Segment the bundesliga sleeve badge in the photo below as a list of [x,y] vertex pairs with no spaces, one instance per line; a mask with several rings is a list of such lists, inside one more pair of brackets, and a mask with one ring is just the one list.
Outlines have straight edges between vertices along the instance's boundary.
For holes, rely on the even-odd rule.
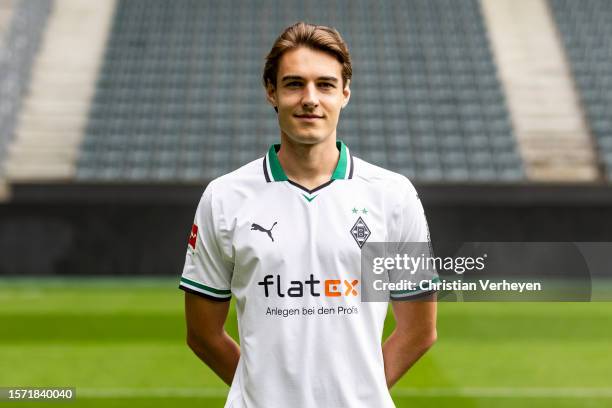
[[191,230],[188,241],[188,248],[194,251],[196,250],[197,237],[198,233],[198,226],[195,224],[193,224]]

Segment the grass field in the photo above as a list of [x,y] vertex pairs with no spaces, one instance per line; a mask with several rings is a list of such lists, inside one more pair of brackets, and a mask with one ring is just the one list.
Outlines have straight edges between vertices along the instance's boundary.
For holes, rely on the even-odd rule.
[[[184,342],[183,295],[176,287],[178,280],[0,280],[0,386],[69,386],[77,388],[77,400],[65,405],[72,407],[222,407],[228,388],[189,351]],[[439,340],[432,350],[393,388],[392,393],[398,407],[612,407],[612,303],[439,303]],[[0,402],[0,407],[64,406],[56,403]],[[226,328],[236,337],[235,315],[231,315]],[[385,332],[390,332],[393,322],[388,319]]]

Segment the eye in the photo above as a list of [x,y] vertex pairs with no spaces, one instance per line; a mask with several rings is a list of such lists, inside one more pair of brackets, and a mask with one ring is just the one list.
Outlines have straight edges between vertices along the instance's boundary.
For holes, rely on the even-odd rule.
[[322,82],[324,83],[320,83],[319,86],[325,88],[335,88],[334,84],[327,82]]
[[301,83],[298,81],[291,81],[286,84],[287,87],[297,87],[301,86]]

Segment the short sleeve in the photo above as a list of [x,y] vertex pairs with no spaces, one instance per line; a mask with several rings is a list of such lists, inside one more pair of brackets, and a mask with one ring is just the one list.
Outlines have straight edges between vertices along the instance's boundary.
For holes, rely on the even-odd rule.
[[397,244],[396,251],[400,254],[406,254],[427,267],[420,267],[410,272],[404,270],[400,272],[390,273],[389,278],[390,282],[407,281],[414,282],[416,288],[412,290],[390,291],[391,300],[407,300],[420,298],[434,292],[428,289],[431,283],[440,281],[435,268],[431,263],[424,262],[428,258],[433,259],[434,255],[425,212],[417,192],[410,182],[405,178],[404,188],[398,189],[404,193],[400,195],[401,199],[397,202],[391,218],[389,227],[391,235]]
[[185,263],[179,285],[179,289],[217,301],[227,301],[231,299],[231,281],[233,269],[233,261],[228,253],[227,236],[222,215],[215,207],[213,199],[212,188],[210,183],[202,196],[197,208],[193,224],[189,236]]
[[405,178],[400,189],[399,200],[395,200],[395,204],[390,217],[389,223],[390,239],[395,242],[430,242],[428,225],[422,204],[417,192],[410,182]]

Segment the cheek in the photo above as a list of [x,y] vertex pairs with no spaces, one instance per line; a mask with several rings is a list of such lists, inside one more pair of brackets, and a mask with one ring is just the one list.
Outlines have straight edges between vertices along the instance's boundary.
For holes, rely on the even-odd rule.
[[328,116],[331,118],[337,119],[340,115],[341,109],[341,105],[334,105],[326,109],[327,111]]
[[329,95],[331,96],[323,97],[320,99],[321,103],[329,113],[332,113],[337,116],[341,109],[343,101],[343,98],[341,98],[336,95]]
[[299,92],[288,90],[281,90],[277,95],[277,102],[281,105],[286,106],[290,106],[294,105],[299,102],[300,98],[300,96]]
[[294,123],[292,119],[292,111],[287,109],[283,110],[279,110],[278,121],[281,127],[286,128],[293,127]]

